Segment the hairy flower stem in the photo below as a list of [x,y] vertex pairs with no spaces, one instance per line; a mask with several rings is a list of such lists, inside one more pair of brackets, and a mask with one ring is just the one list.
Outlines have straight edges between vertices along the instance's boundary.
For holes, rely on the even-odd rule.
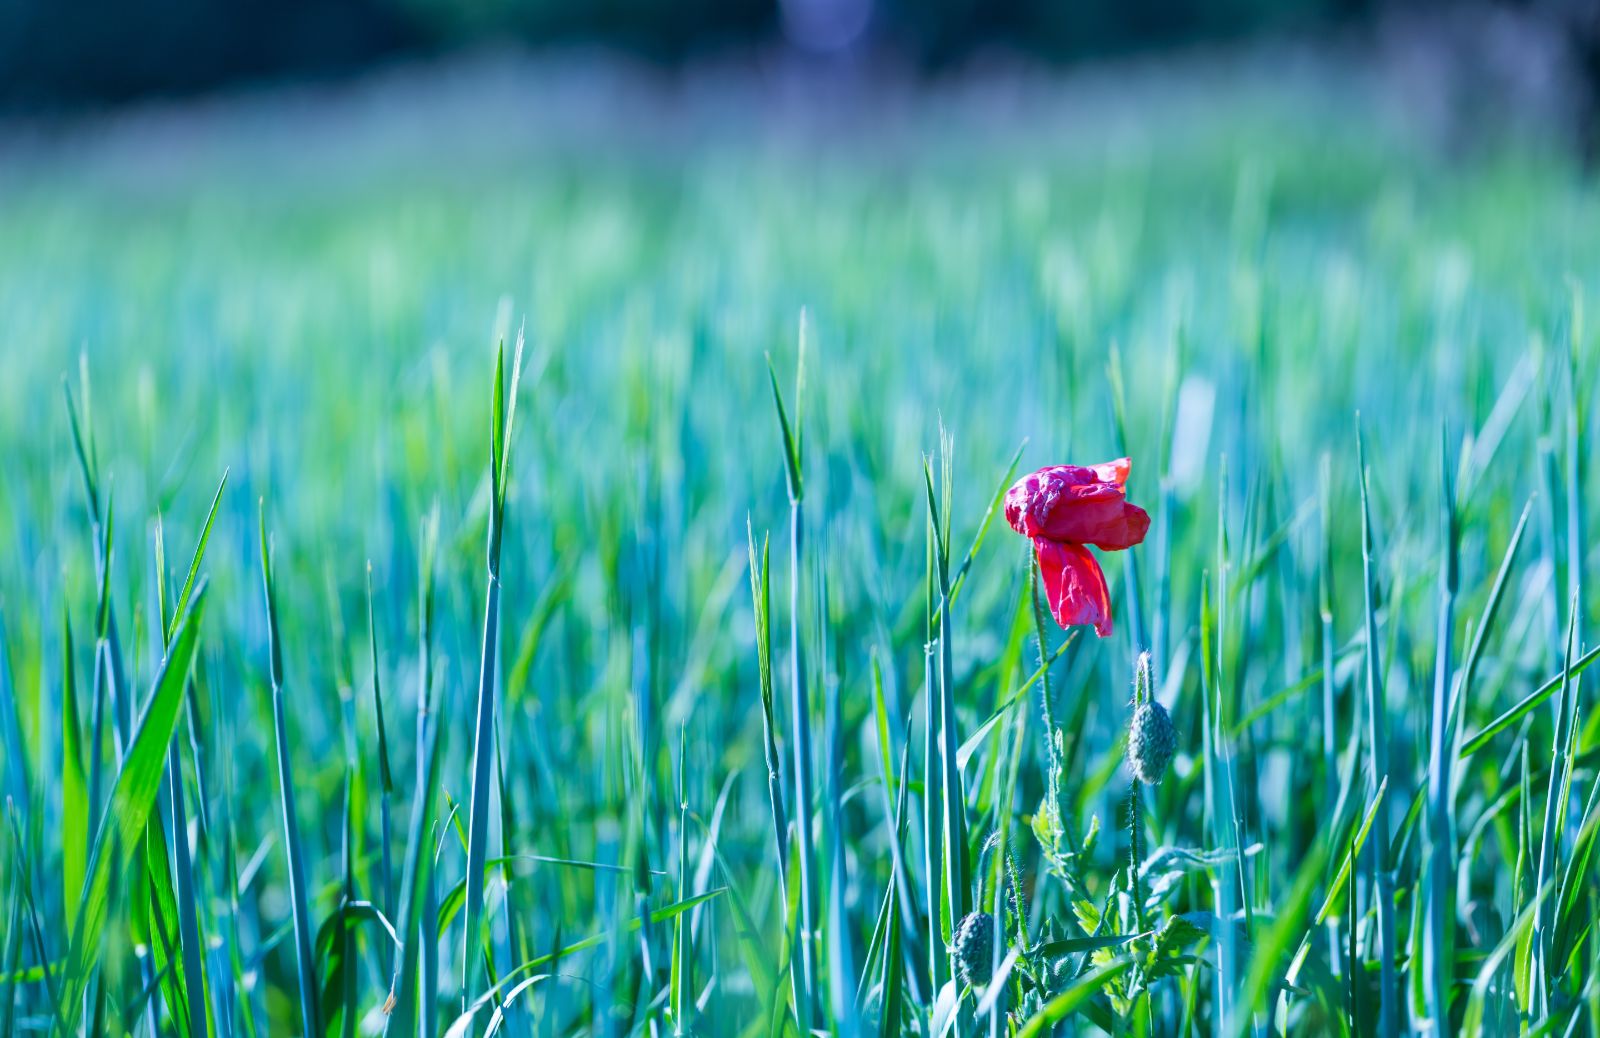
[[[1140,867],[1143,855],[1141,845],[1142,815],[1142,783],[1136,774],[1131,780],[1128,803],[1128,820],[1130,839],[1130,887],[1139,931],[1144,932],[1147,928],[1142,887],[1140,880]],[[1135,674],[1134,705],[1135,711],[1152,698],[1153,693],[1150,656],[1146,652],[1136,659]]]
[[1140,866],[1143,855],[1141,846],[1142,784],[1136,777],[1131,783],[1128,801],[1128,821],[1130,837],[1130,887],[1139,933],[1148,929],[1144,906],[1144,899],[1140,877]]

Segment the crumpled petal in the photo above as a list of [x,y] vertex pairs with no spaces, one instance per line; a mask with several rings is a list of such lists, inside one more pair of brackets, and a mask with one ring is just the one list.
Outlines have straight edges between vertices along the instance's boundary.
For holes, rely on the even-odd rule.
[[1124,458],[1092,466],[1062,465],[1045,467],[1019,479],[1007,492],[1005,502],[1007,520],[1017,532],[1029,537],[1043,537],[1056,541],[1095,545],[1105,550],[1123,550],[1142,542],[1151,523],[1146,511],[1125,501],[1124,486],[1131,468],[1131,459]]
[[1098,478],[1102,482],[1112,483],[1121,489],[1125,484],[1131,471],[1131,458],[1124,457],[1112,461],[1088,467]]
[[1109,636],[1113,630],[1109,592],[1104,575],[1097,561],[1088,549],[1078,544],[1053,541],[1042,537],[1034,537],[1033,543],[1043,579],[1047,602],[1057,623],[1063,628],[1092,623],[1098,636],[1103,638]]

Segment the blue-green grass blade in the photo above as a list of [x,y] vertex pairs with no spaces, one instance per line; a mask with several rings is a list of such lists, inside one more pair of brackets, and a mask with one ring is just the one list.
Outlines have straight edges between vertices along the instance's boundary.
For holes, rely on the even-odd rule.
[[384,911],[392,916],[395,911],[394,879],[391,861],[391,802],[394,791],[394,780],[390,759],[381,675],[382,669],[376,626],[375,606],[372,582],[372,567],[369,561],[367,568],[368,631],[372,674],[372,689],[377,737],[379,770],[381,786],[380,813],[380,844],[381,882]]
[[480,967],[480,952],[484,939],[483,905],[484,901],[483,870],[488,847],[489,801],[491,785],[492,741],[495,688],[494,680],[499,619],[500,585],[491,575],[486,594],[471,781],[466,869],[465,928],[463,940],[464,988],[469,998],[473,997]]
[[[1358,475],[1360,491],[1365,617],[1366,698],[1368,730],[1368,759],[1371,766],[1369,784],[1375,790],[1387,782],[1389,745],[1386,695],[1378,646],[1377,595],[1372,525],[1364,444],[1358,417],[1356,436]],[[1384,1038],[1395,1038],[1400,1028],[1400,988],[1396,970],[1396,934],[1390,837],[1387,819],[1376,817],[1371,851],[1376,883],[1377,943],[1380,956],[1380,1035]]]
[[84,430],[87,418],[87,380],[85,376],[85,422],[81,423],[77,406],[72,393],[69,380],[63,375],[62,386],[67,408],[72,441],[92,519],[97,524],[101,516],[97,465],[91,428],[86,438]]
[[442,741],[438,724],[425,724],[422,731],[418,789],[414,794],[400,894],[400,913],[396,930],[402,942],[397,958],[399,967],[393,982],[393,1006],[384,1033],[399,1038],[431,1038],[433,1032],[431,987],[434,979],[428,975],[423,945],[436,943],[437,933],[421,925],[429,916],[428,893],[435,856],[429,852]]
[[[1570,765],[1576,737],[1573,713],[1576,704],[1569,708],[1571,694],[1570,677],[1562,681],[1556,707],[1553,730],[1552,765],[1549,771],[1543,823],[1536,862],[1535,887],[1541,890],[1554,881],[1566,818],[1566,803],[1570,787]],[[1548,1014],[1552,980],[1564,965],[1549,962],[1552,944],[1548,921],[1549,914],[1542,900],[1533,924],[1534,958],[1539,965],[1537,989],[1541,1011]],[[1570,603],[1563,657],[1563,673],[1570,671],[1581,601],[1575,592]]]
[[1321,925],[1338,903],[1339,897],[1348,883],[1352,870],[1364,847],[1382,804],[1387,787],[1386,782],[1381,784],[1364,814],[1360,825],[1353,835],[1348,852],[1341,862],[1339,869],[1328,886],[1328,892],[1322,905],[1315,917],[1316,924]]
[[[1006,492],[1012,484],[1022,456],[1030,440],[1025,438],[1015,450],[995,490],[991,495],[985,512],[980,521],[975,535],[951,581],[950,597],[952,604],[959,598],[974,560],[986,539],[994,518],[1000,511]],[[933,618],[937,623],[938,615],[937,610]]]
[[[17,877],[13,876],[9,888],[7,923],[4,939],[0,939],[0,1036],[11,1038],[15,1033],[16,1011],[16,985],[25,979],[24,972],[20,969],[23,931],[21,893],[17,881]],[[42,965],[39,969],[42,979]]]
[[1441,492],[1439,581],[1431,719],[1429,730],[1427,791],[1429,805],[1424,874],[1414,906],[1423,915],[1422,926],[1413,928],[1413,953],[1420,943],[1421,956],[1413,955],[1413,963],[1421,962],[1423,968],[1411,970],[1415,985],[1421,987],[1426,1015],[1442,1031],[1449,1018],[1449,993],[1454,961],[1453,925],[1456,911],[1450,894],[1455,858],[1452,780],[1454,758],[1450,700],[1453,669],[1454,610],[1459,578],[1459,526],[1445,434],[1441,428],[1439,463]]
[[[693,1007],[692,934],[688,927],[689,915],[681,914],[674,919],[670,969],[669,1006],[674,1035],[684,1035],[690,1027]],[[687,725],[682,725],[680,731],[677,759],[677,796],[679,811],[677,839],[677,875],[679,899],[687,897],[690,887],[688,852],[688,813],[686,769]]]
[[766,358],[772,397],[780,427],[784,457],[787,489],[791,501],[801,500],[803,488],[801,462],[798,440],[798,433],[792,426],[778,384],[770,353]]
[[13,681],[4,614],[0,611],[0,725],[4,725],[0,732],[6,764],[7,796],[19,811],[32,804],[31,785],[27,764],[29,743],[23,737],[19,706]]
[[505,521],[504,510],[509,472],[509,442],[523,355],[523,337],[519,332],[509,388],[505,385],[503,345],[497,354],[494,388],[491,451],[492,501],[487,565],[488,579],[485,601],[472,755],[466,874],[465,931],[463,937],[463,989],[467,998],[472,998],[478,986],[480,950],[486,938],[484,911],[483,866],[487,856],[495,724],[498,697],[496,681],[500,620],[500,555]]
[[1503,556],[1501,563],[1475,629],[1474,635],[1461,669],[1460,676],[1453,688],[1450,712],[1450,727],[1455,743],[1453,766],[1463,754],[1461,720],[1490,630],[1494,628],[1511,570],[1531,514],[1533,504],[1531,500],[1525,503]]
[[1489,722],[1462,747],[1461,756],[1466,757],[1479,752],[1496,736],[1519,722],[1529,713],[1556,693],[1568,679],[1577,679],[1600,655],[1600,646],[1596,646],[1571,662],[1510,708]]
[[1478,1038],[1485,1033],[1485,1018],[1488,998],[1497,974],[1506,961],[1531,932],[1535,913],[1553,891],[1549,884],[1539,889],[1530,901],[1523,907],[1489,955],[1483,959],[1470,987],[1460,1034],[1467,1038]]
[[199,895],[190,854],[182,763],[178,743],[174,740],[168,755],[168,784],[171,800],[169,809],[172,826],[173,851],[172,860],[186,1002],[189,1016],[188,1033],[201,1038],[207,1037],[207,980],[203,964],[205,949],[198,918]]
[[787,864],[788,821],[785,803],[783,761],[776,740],[777,724],[774,711],[774,685],[772,659],[770,596],[770,555],[768,538],[764,535],[758,560],[752,527],[747,515],[747,538],[755,633],[759,692],[761,701],[764,761],[766,766],[769,809],[774,833],[775,857],[780,890],[785,884],[783,872]]
[[[645,917],[633,916],[614,929],[594,934],[581,940],[525,961],[506,972],[498,982],[472,1001],[450,1026],[449,1034],[461,1034],[474,1016],[498,1000],[502,993],[537,969],[601,945],[614,936],[640,931]],[[647,912],[648,920],[653,925],[671,922],[681,915],[726,893],[728,888],[719,887]]]
[[1047,659],[1014,691],[1003,700],[990,715],[959,748],[957,754],[958,767],[964,770],[970,760],[982,746],[995,726],[1015,707],[1028,699],[1029,694],[1035,685],[1044,678],[1050,666],[1058,660],[1074,642],[1078,634],[1077,630],[1071,630],[1049,655]]
[[304,848],[299,827],[285,706],[281,640],[272,554],[266,531],[263,500],[260,505],[259,530],[263,590],[269,647],[269,668],[281,816],[284,833],[296,956],[298,996],[302,1027],[307,1038],[321,1034],[318,989],[312,943],[316,931],[311,919],[307,896]]

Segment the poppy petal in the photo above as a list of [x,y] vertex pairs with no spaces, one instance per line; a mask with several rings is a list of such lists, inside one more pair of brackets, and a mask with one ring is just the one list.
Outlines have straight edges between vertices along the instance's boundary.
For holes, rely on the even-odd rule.
[[1099,637],[1109,637],[1113,629],[1108,587],[1102,570],[1088,549],[1079,544],[1058,542],[1036,536],[1033,541],[1044,584],[1047,600],[1053,617],[1062,628],[1092,623]]
[[1079,521],[1069,524],[1057,524],[1070,527],[1077,536],[1069,539],[1078,543],[1091,544],[1104,550],[1124,550],[1143,542],[1150,525],[1150,518],[1147,512],[1140,507],[1123,501],[1117,515],[1094,523]]
[[1112,483],[1119,487],[1123,487],[1128,479],[1131,469],[1131,460],[1128,456],[1089,467],[1102,482]]
[[1122,550],[1142,542],[1149,526],[1149,516],[1139,507],[1126,503],[1123,487],[1132,463],[1125,458],[1091,467],[1070,465],[1048,466],[1018,480],[1007,492],[1005,503],[1008,523],[1024,536],[1098,546],[1104,550]]

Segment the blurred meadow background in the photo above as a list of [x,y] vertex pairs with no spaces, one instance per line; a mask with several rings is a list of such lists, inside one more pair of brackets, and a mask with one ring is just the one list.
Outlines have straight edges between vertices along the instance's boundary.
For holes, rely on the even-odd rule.
[[[623,5],[598,27],[559,5],[416,8],[393,22],[290,4],[379,34],[332,56],[162,64],[163,35],[79,79],[50,64],[46,7],[20,2],[0,18],[13,57],[0,139],[0,858],[0,1035],[1207,1035],[1594,1034],[1600,1026],[1598,716],[1587,680],[1600,601],[1593,587],[1600,205],[1589,160],[1588,19],[1578,7],[1239,10],[1060,27],[1025,3],[987,21],[956,5],[870,7],[848,36],[850,5],[715,6],[669,32]],[[1145,544],[1105,557],[1116,631],[1060,630],[1036,601],[1032,554],[995,505],[1013,479],[1042,465],[1132,457],[1128,496],[1154,518]],[[1125,760],[1134,702],[1170,711],[1177,747],[1159,783],[1137,783]]]

